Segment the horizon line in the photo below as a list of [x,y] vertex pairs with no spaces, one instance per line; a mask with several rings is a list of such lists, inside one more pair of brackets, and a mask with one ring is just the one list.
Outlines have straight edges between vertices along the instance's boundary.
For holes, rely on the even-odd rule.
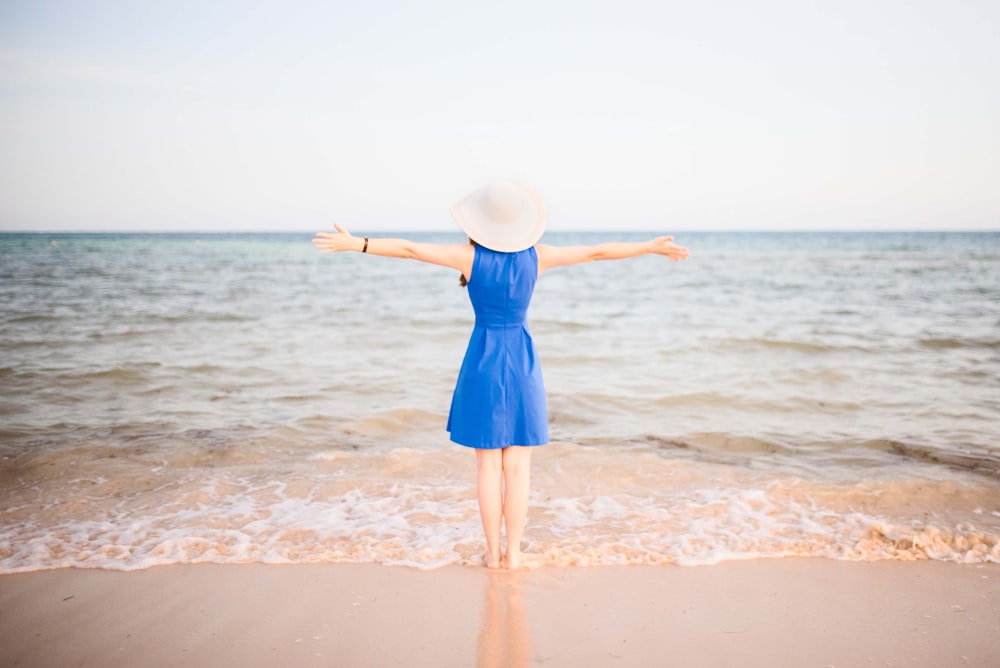
[[[930,234],[951,233],[1000,233],[1000,227],[990,228],[766,228],[721,228],[674,228],[665,234],[710,233],[750,234],[769,233],[779,234],[784,233],[799,234],[803,233],[850,234],[879,233],[926,233]],[[247,228],[233,229],[210,228],[200,229],[166,229],[162,228],[136,229],[95,228],[89,229],[68,229],[56,228],[33,230],[0,228],[0,234],[228,234],[315,234],[317,230],[304,228],[296,229]],[[566,228],[547,230],[546,233],[595,234],[610,233],[642,233],[657,234],[657,230],[638,228],[588,228]],[[460,236],[464,235],[463,231],[439,228],[403,229],[377,229],[367,230],[368,236],[394,234],[454,233]]]

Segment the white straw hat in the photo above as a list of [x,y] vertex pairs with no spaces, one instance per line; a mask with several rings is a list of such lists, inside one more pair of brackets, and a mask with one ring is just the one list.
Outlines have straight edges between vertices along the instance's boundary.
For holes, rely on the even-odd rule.
[[509,181],[497,181],[464,197],[451,207],[453,217],[470,238],[478,244],[489,249],[502,252],[516,252],[532,247],[541,237],[544,232],[546,219],[544,205],[540,196],[536,191],[522,184]]

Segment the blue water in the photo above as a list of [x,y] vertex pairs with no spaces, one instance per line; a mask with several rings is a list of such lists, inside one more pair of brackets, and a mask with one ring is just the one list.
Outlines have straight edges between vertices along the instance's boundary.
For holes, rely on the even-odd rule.
[[[321,256],[303,234],[0,234],[0,439],[3,522],[0,569],[19,570],[72,564],[119,567],[202,560],[365,560],[428,564],[474,561],[476,515],[464,460],[442,429],[472,320],[471,307],[454,271],[356,253]],[[657,256],[557,269],[541,277],[529,316],[546,375],[553,446],[536,460],[536,479],[549,482],[533,491],[534,546],[540,563],[581,563],[577,542],[619,546],[593,563],[702,563],[740,555],[805,553],[846,558],[996,559],[1000,520],[1000,233],[682,233],[675,239],[692,250],[693,258],[677,265]],[[550,233],[545,243],[568,244],[647,238],[635,233]],[[324,523],[346,498],[374,512],[369,519]],[[677,535],[696,535],[709,507],[718,523],[702,550]],[[675,493],[662,501],[681,509],[681,524],[667,531],[656,495]],[[932,531],[947,547],[921,548],[909,533]],[[459,233],[421,233],[418,240],[463,243]],[[751,546],[727,538],[752,526],[762,533]],[[826,521],[838,527],[821,540],[802,528]],[[586,463],[605,473],[557,476]],[[620,546],[622,526],[639,536],[632,547]],[[208,517],[228,518],[216,534],[204,527]],[[436,519],[453,513],[454,535]],[[978,553],[956,547],[971,534]],[[295,539],[289,527],[307,526],[312,533]],[[184,535],[163,538],[177,524]],[[372,534],[360,552],[357,538]],[[289,491],[292,478],[306,491]]]

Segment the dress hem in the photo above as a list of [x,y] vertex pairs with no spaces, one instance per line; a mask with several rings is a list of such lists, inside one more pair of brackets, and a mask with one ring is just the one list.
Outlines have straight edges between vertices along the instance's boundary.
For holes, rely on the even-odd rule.
[[518,443],[503,445],[471,445],[463,443],[450,439],[452,443],[467,448],[481,450],[500,450],[509,447],[540,447],[548,444],[548,441],[541,443],[528,443],[526,444]]

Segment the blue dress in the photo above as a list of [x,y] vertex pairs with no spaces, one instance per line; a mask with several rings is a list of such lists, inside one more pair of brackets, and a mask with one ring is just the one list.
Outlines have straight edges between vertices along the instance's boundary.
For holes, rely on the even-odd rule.
[[492,449],[514,445],[529,446],[546,444],[549,440],[546,402],[540,362],[526,323],[526,316],[538,274],[538,260],[534,247],[516,253],[503,253],[477,246],[467,288],[475,313],[475,323],[457,381],[447,426],[452,442],[473,448]]

